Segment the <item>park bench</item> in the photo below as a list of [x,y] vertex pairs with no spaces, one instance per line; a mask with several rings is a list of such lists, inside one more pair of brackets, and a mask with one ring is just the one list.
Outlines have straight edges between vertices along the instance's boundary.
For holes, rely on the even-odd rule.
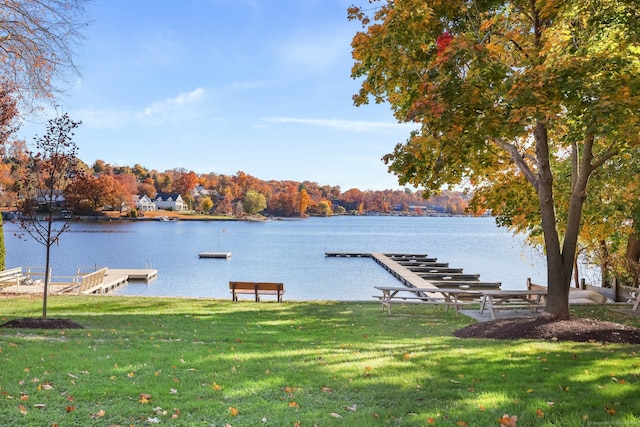
[[229,284],[232,295],[232,301],[238,301],[238,295],[241,294],[254,295],[256,302],[260,302],[260,295],[272,295],[276,296],[278,302],[282,302],[282,299],[285,292],[283,283],[271,282],[246,282],[230,281]]

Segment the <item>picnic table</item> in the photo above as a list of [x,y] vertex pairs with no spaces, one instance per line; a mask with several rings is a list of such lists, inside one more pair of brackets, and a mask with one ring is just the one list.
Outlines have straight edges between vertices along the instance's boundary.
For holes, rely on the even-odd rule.
[[383,295],[374,295],[373,297],[378,299],[381,304],[383,311],[386,306],[390,315],[392,303],[409,304],[426,304],[445,305],[448,311],[449,307],[453,305],[457,318],[459,307],[467,304],[467,302],[461,301],[458,298],[460,294],[464,294],[468,295],[473,293],[472,291],[455,288],[440,288],[432,287],[428,288],[408,287],[393,287],[375,286],[375,288],[381,291]]
[[546,298],[547,290],[536,290],[531,289],[527,290],[488,290],[480,291],[481,297],[480,314],[486,309],[490,310],[491,319],[494,319],[498,310],[509,309],[531,309],[535,312],[539,308],[544,308],[545,306],[543,299]]

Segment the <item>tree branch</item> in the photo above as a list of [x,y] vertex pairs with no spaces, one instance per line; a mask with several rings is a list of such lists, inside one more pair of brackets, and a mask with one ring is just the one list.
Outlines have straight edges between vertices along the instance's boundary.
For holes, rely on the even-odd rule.
[[526,155],[521,154],[515,145],[507,142],[500,138],[493,138],[492,141],[499,147],[508,153],[513,161],[524,175],[527,180],[531,183],[536,190],[537,193],[539,186],[538,180],[536,175],[525,161]]

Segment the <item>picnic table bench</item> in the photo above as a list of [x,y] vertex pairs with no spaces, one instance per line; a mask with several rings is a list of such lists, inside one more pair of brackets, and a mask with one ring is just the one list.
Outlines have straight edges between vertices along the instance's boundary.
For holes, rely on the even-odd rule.
[[21,267],[17,267],[15,268],[7,269],[0,272],[0,288],[14,285],[18,286],[23,283],[30,279],[29,276],[24,274]]
[[507,309],[531,309],[535,312],[540,308],[544,308],[545,304],[543,301],[547,294],[547,290],[538,290],[531,289],[527,290],[489,290],[479,291],[482,296],[480,308],[480,313],[483,313],[485,309],[489,310],[492,319],[495,319],[497,311]]
[[640,292],[638,292],[638,293],[635,300],[634,304],[632,308],[633,311],[637,311],[639,306],[640,306]]
[[278,302],[282,302],[283,296],[285,292],[283,283],[273,282],[248,282],[230,281],[229,284],[232,295],[232,301],[238,301],[238,295],[241,294],[255,295],[255,302],[260,302],[260,295],[272,295],[276,296]]
[[373,295],[373,297],[378,299],[381,304],[383,311],[386,306],[390,315],[392,303],[407,304],[424,304],[445,305],[448,311],[449,307],[453,306],[457,317],[459,308],[469,303],[458,299],[460,294],[470,294],[470,290],[462,290],[458,288],[449,289],[447,288],[437,288],[433,287],[429,288],[406,287],[391,287],[375,286],[375,288],[381,291],[383,295]]

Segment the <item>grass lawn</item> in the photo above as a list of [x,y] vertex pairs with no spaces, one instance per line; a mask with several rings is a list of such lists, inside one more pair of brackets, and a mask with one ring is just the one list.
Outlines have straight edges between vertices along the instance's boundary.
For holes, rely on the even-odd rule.
[[[49,298],[48,317],[70,318],[86,327],[78,330],[34,330],[0,329],[0,426],[139,426],[156,424],[182,426],[559,426],[617,425],[640,426],[640,345],[534,341],[465,340],[453,337],[451,332],[474,321],[439,307],[408,306],[395,308],[391,317],[375,303],[337,302],[233,303],[226,300],[98,296]],[[41,316],[41,299],[0,299],[1,322],[21,317]],[[582,307],[577,315],[640,326],[640,318],[621,315],[605,307]]]

